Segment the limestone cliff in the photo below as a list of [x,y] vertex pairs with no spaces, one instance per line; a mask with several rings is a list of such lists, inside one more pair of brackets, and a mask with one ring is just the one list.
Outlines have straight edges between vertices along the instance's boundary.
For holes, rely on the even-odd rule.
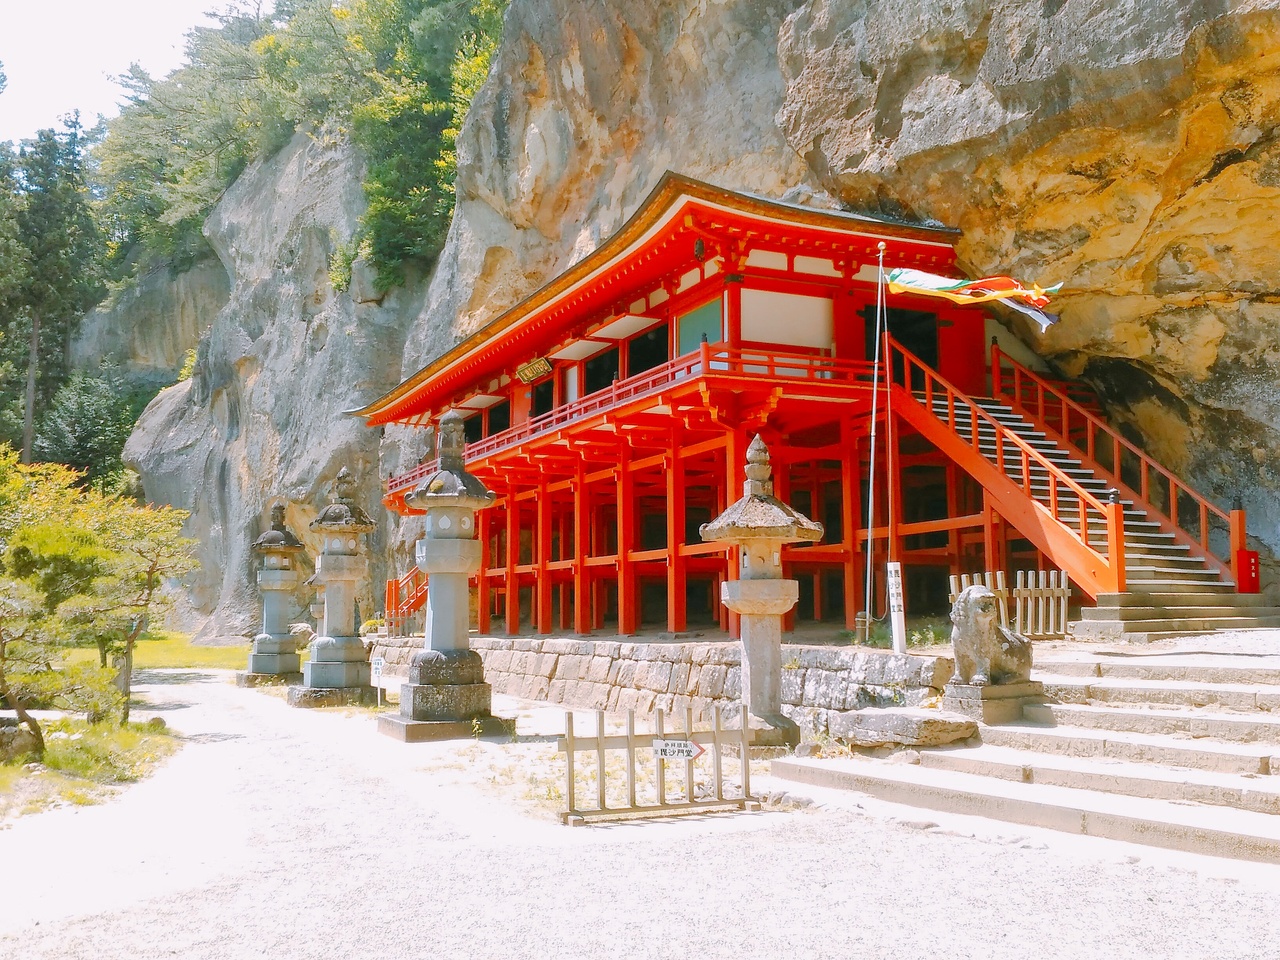
[[109,299],[86,316],[70,351],[75,367],[90,370],[103,360],[116,366],[130,379],[168,384],[176,379],[188,351],[196,346],[229,298],[230,282],[226,271],[216,258],[209,257],[176,274],[166,264],[157,264],[142,275],[138,281]]
[[[420,439],[393,428],[384,441],[339,413],[384,391],[592,249],[624,220],[667,169],[759,194],[943,222],[963,229],[962,264],[973,273],[1007,273],[1066,286],[1058,303],[1064,321],[1044,335],[1018,330],[1037,352],[1097,385],[1111,412],[1150,452],[1225,504],[1243,497],[1257,545],[1280,549],[1280,235],[1280,0],[674,0],[619,4],[596,0],[512,0],[491,76],[475,100],[459,142],[458,203],[449,238],[428,286],[397,291],[380,303],[330,291],[324,274],[331,233],[347,237],[360,211],[357,160],[344,148],[299,138],[280,156],[248,171],[208,222],[208,235],[231,279],[229,300],[202,344],[196,377],[158,397],[129,446],[150,494],[195,509],[191,531],[204,541],[205,570],[193,598],[222,630],[251,619],[248,549],[270,495],[289,497],[295,530],[313,514],[323,484],[347,461],[360,473],[364,503],[376,503],[378,479],[417,460]],[[375,558],[412,540],[417,525],[387,519],[375,539]]]
[[[376,434],[341,413],[368,400],[397,379],[404,332],[419,310],[405,289],[376,302],[358,281],[351,292],[335,296],[328,277],[328,262],[335,240],[350,237],[362,208],[359,158],[344,144],[300,135],[278,156],[247,171],[228,191],[207,222],[205,232],[231,282],[229,298],[200,343],[192,379],[162,391],[145,412],[125,450],[125,460],[142,474],[147,498],[192,510],[187,532],[200,540],[201,569],[190,585],[191,624],[207,635],[252,632],[258,618],[250,543],[261,533],[274,498],[286,500],[288,525],[307,543],[307,525],[325,502],[329,484],[345,464],[358,477],[360,501],[371,507],[380,500]],[[383,528],[372,535],[373,580],[363,586],[362,609],[372,613],[376,582],[385,576]]]

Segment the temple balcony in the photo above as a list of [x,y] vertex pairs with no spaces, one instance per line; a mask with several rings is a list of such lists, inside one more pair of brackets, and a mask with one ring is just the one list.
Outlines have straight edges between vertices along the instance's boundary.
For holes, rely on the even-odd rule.
[[[595,431],[614,431],[636,425],[644,417],[697,419],[712,430],[724,405],[772,394],[774,406],[784,398],[789,406],[817,405],[829,410],[831,403],[854,403],[860,398],[869,406],[875,365],[868,361],[838,359],[813,353],[793,353],[765,347],[739,347],[703,343],[700,349],[628,378],[466,446],[466,461],[481,474],[506,452],[534,450],[540,440],[558,441],[566,434]],[[404,503],[403,497],[436,468],[432,459],[407,472],[388,478],[385,504],[401,513],[414,513]],[[773,386],[785,384],[785,393]]]

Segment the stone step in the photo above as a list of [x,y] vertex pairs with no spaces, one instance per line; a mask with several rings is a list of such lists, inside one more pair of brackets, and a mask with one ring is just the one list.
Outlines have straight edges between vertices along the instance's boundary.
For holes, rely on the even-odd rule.
[[1136,707],[1127,709],[1123,708],[1070,704],[1031,704],[1024,709],[1026,721],[1048,725],[1057,725],[1167,736],[1211,737],[1220,740],[1245,743],[1260,742],[1270,744],[1280,752],[1280,718],[1263,714],[1248,715],[1219,712]]
[[1225,619],[1268,619],[1280,616],[1280,608],[1270,607],[1255,607],[1221,604],[1209,604],[1202,601],[1201,605],[1193,606],[1189,605],[1172,607],[1161,605],[1098,606],[1082,608],[1081,612],[1083,620],[1114,621],[1146,621],[1158,619],[1218,620]]
[[1126,562],[1126,583],[1148,580],[1164,582],[1173,581],[1193,581],[1216,582],[1218,578],[1216,574],[1210,573],[1206,570],[1185,569],[1176,567],[1147,565],[1138,564],[1130,565]]
[[1099,636],[1110,633],[1143,634],[1173,633],[1190,635],[1209,633],[1225,630],[1250,630],[1280,627],[1280,617],[1261,617],[1233,616],[1170,617],[1166,615],[1143,619],[1128,617],[1107,619],[1096,617],[1086,617],[1081,620],[1077,633],[1082,636],[1088,635]]
[[1280,655],[1272,657],[1234,657],[1211,654],[1161,655],[1137,654],[1062,654],[1053,657],[1037,656],[1038,669],[1056,676],[1068,676],[1171,681],[1197,681],[1207,683],[1252,683],[1280,686]]
[[1194,739],[1173,735],[1068,726],[1046,726],[1024,721],[1024,723],[982,727],[982,742],[989,745],[1063,756],[1108,758],[1121,761],[1179,767],[1220,773],[1262,776],[1280,768],[1280,745],[1265,743],[1244,743],[1207,739]]
[[1136,596],[1147,596],[1164,594],[1174,589],[1182,591],[1187,594],[1213,595],[1216,600],[1220,596],[1236,595],[1236,586],[1231,580],[1221,579],[1208,582],[1175,581],[1155,578],[1138,582],[1127,582],[1126,587]]
[[786,758],[772,761],[771,772],[780,778],[822,786],[855,790],[886,800],[921,808],[988,817],[1014,823],[1217,856],[1266,862],[1280,862],[1280,818],[1264,814],[1214,806],[1126,796],[1034,783],[1011,782],[979,775],[860,759]]
[[1273,815],[1280,814],[1280,778],[1247,773],[1223,773],[1090,756],[1083,757],[1037,752],[985,744],[975,747],[949,747],[920,751],[921,766],[1020,782],[1044,784],[1155,799],[1218,805]]
[[[1180,589],[1175,592],[1144,592],[1102,593],[1097,596],[1097,607],[1104,608],[1135,606],[1140,607],[1153,606],[1170,610],[1186,607],[1194,608],[1209,603],[1200,591],[1191,592]],[[1213,597],[1211,602],[1214,607],[1252,607],[1258,605],[1260,594],[1240,594],[1232,588],[1225,588]]]
[[1046,694],[1064,704],[1081,704],[1096,702],[1132,705],[1143,704],[1195,707],[1217,707],[1234,711],[1261,711],[1269,713],[1280,711],[1280,686],[1251,683],[1210,683],[1197,680],[1159,680],[1109,677],[1085,678],[1048,674],[1037,671],[1035,678],[1043,682]]
[[1244,619],[1268,619],[1280,617],[1280,608],[1271,607],[1220,604],[1209,602],[1212,598],[1194,594],[1202,600],[1199,605],[1166,606],[1162,604],[1114,606],[1099,606],[1082,608],[1081,612],[1083,620],[1114,621],[1138,621],[1162,619],[1197,620]]

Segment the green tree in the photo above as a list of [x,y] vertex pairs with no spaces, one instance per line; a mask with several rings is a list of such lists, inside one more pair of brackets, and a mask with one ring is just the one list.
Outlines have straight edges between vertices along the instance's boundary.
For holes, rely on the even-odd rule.
[[45,680],[44,699],[52,697],[72,707],[101,714],[107,703],[97,671],[54,666],[60,647],[97,645],[103,664],[114,654],[122,659],[117,683],[124,698],[122,717],[127,722],[134,644],[170,602],[164,585],[194,568],[193,541],[180,535],[187,513],[171,507],[143,507],[130,500],[79,487],[79,474],[57,464],[21,464],[13,450],[0,443],[0,544],[4,544],[4,575],[27,591],[20,599],[28,625],[14,616],[28,645],[14,647],[24,656],[27,703],[33,695],[32,677]]
[[351,134],[367,156],[365,187],[368,209],[352,250],[366,251],[383,289],[402,282],[410,265],[428,266],[442,247],[453,205],[454,141],[470,100],[486,75],[507,0],[279,0],[271,16],[244,4],[221,15],[219,27],[189,33],[188,64],[165,79],[157,81],[135,66],[122,81],[130,100],[97,151],[103,196],[98,213],[105,227],[112,278],[129,276],[143,248],[181,265],[204,249],[199,226],[213,203],[251,160],[272,154],[297,131],[334,130]]
[[45,405],[66,377],[70,341],[84,312],[99,299],[102,291],[97,269],[98,236],[90,211],[84,176],[85,139],[77,115],[65,121],[62,134],[43,129],[18,152],[17,177],[20,199],[16,219],[19,239],[27,253],[28,271],[13,301],[16,315],[8,317],[10,337],[19,332],[27,346],[25,393],[23,399],[22,461],[31,462],[38,406]]
[[47,645],[38,642],[33,615],[38,608],[38,601],[31,588],[20,582],[9,579],[0,579],[0,697],[17,715],[19,722],[26,726],[35,740],[35,754],[38,760],[45,752],[45,742],[40,724],[26,707],[31,699],[30,680],[32,676],[53,670],[51,651]]
[[[121,452],[141,411],[133,390],[114,370],[107,369],[99,378],[75,373],[59,388],[43,417],[35,442],[35,456],[41,460],[62,463],[82,472],[85,483],[105,489],[117,482],[123,470]],[[152,392],[144,391],[148,400]]]
[[56,613],[66,629],[78,636],[88,636],[121,656],[121,666],[117,682],[122,696],[121,725],[128,723],[135,643],[160,612],[171,604],[171,596],[162,589],[168,581],[178,579],[197,564],[192,553],[196,542],[180,534],[188,513],[169,507],[140,507],[121,498],[87,495],[86,506],[111,557],[104,575],[94,579],[90,589],[60,602]]

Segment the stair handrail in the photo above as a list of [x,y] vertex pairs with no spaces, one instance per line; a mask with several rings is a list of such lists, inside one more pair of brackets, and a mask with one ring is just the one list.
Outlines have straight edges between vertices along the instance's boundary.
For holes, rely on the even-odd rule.
[[[886,372],[893,373],[895,353],[902,358],[904,393],[957,436],[964,439],[958,428],[956,409],[958,404],[967,407],[970,437],[966,440],[976,456],[990,464],[1011,482],[1017,483],[1029,500],[1048,513],[1053,520],[1077,538],[1084,549],[1111,572],[1111,585],[1116,593],[1125,590],[1125,550],[1123,508],[1116,497],[1104,501],[1070,477],[1059,466],[990,414],[886,333]],[[1072,530],[1072,524],[1060,517],[1058,490],[1060,484],[1077,497],[1079,505],[1078,530]],[[1090,508],[1106,522],[1107,553],[1103,555],[1091,545],[1089,534],[1089,514]],[[1033,463],[1044,470],[1048,479],[1048,504],[1041,503],[1032,488],[1031,467]],[[981,452],[981,440],[978,425],[980,421],[991,427],[995,442],[994,463]],[[1016,480],[1008,474],[1005,464],[1006,447],[1011,444],[1020,455],[1021,479]],[[911,385],[913,367],[922,373],[924,385],[924,402],[920,402]],[[947,415],[945,421],[934,408],[934,398],[940,390],[945,398]]]
[[389,629],[395,629],[404,625],[412,614],[422,607],[427,591],[427,576],[415,565],[402,577],[389,579],[386,584],[385,605],[386,609],[385,616]]
[[[1076,452],[1082,455],[1120,490],[1143,505],[1169,533],[1185,544],[1198,546],[1212,564],[1231,572],[1236,584],[1240,584],[1239,551],[1245,549],[1245,511],[1241,509],[1223,510],[1123,437],[1108,424],[1042,377],[1002,351],[994,340],[991,345],[992,388],[995,399],[1007,400],[1014,409],[1029,417]],[[1224,560],[1210,549],[1209,520],[1211,515],[1225,522],[1229,533],[1231,558]],[[1179,494],[1186,494],[1198,506],[1199,536],[1194,535],[1179,523]],[[1139,464],[1139,489],[1135,490],[1121,479],[1121,450],[1136,456]],[[1150,498],[1152,472],[1163,478],[1168,485],[1168,514],[1160,510]],[[1100,431],[1110,441],[1113,469],[1107,469],[1097,459],[1097,435]],[[1083,448],[1071,438],[1071,414],[1084,422],[1086,444]],[[1023,383],[1030,380],[1035,392],[1035,410],[1028,409],[1023,402]],[[1060,418],[1060,429],[1054,431],[1046,417],[1050,396]],[[1013,377],[1012,387],[1006,391],[1002,363],[1008,361]]]

